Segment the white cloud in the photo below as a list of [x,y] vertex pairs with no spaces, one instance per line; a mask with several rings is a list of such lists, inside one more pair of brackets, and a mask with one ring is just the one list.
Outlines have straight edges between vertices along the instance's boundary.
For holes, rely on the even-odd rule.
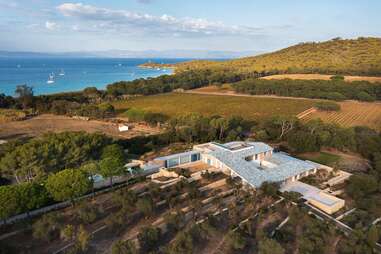
[[51,31],[58,29],[59,27],[57,23],[49,21],[46,21],[45,24],[45,28],[49,30],[53,30]]
[[93,27],[107,31],[138,33],[142,33],[168,35],[203,35],[207,36],[214,35],[235,35],[237,34],[250,36],[251,35],[256,35],[262,31],[262,28],[258,28],[249,26],[235,26],[227,25],[221,22],[217,22],[196,18],[178,18],[165,14],[161,16],[155,16],[148,14],[144,14],[122,10],[116,10],[87,5],[80,3],[64,3],[57,7],[60,13],[69,18],[73,18],[92,23]]

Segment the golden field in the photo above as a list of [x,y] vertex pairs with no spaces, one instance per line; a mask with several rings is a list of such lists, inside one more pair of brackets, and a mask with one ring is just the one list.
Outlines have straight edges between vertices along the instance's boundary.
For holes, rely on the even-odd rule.
[[345,127],[362,126],[367,126],[374,129],[381,130],[381,103],[372,102],[374,103],[351,101],[347,101],[343,102],[340,102],[341,110],[337,112],[324,112],[318,111],[307,116],[302,119],[306,121],[319,118],[325,122],[336,123],[340,125]]
[[194,112],[209,116],[215,115],[228,116],[237,115],[247,119],[253,120],[261,118],[266,118],[278,115],[294,116],[303,111],[313,106],[316,101],[305,99],[268,98],[243,97],[224,95],[212,95],[198,94],[176,93],[138,97],[113,103],[114,107],[121,113],[125,112],[129,108],[136,108],[151,112],[160,113],[170,116],[177,116]]

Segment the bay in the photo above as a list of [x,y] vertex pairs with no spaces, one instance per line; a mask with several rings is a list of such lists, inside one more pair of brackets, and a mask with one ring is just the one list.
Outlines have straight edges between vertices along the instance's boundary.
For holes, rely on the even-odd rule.
[[[45,58],[28,58],[16,57],[14,58],[0,58],[0,93],[13,96],[17,85],[26,84],[33,87],[35,95],[48,94],[73,91],[80,91],[89,86],[93,86],[99,89],[105,89],[108,84],[119,81],[128,81],[141,78],[155,77],[166,74],[172,74],[172,69],[155,69],[139,68],[138,66],[149,61],[160,63],[174,63],[189,60],[187,59],[153,59],[109,58],[55,58],[51,57]],[[48,84],[47,82],[51,73],[54,73],[54,83]],[[65,75],[59,75],[60,73]]]

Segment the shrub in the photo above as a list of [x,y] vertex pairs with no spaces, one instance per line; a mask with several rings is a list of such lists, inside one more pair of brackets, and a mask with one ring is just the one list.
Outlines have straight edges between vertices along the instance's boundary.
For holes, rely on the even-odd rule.
[[326,102],[317,102],[315,105],[316,108],[323,111],[339,111],[341,108],[339,104],[332,102],[324,101]]
[[43,215],[39,220],[34,223],[32,227],[33,231],[33,236],[34,238],[46,241],[50,241],[58,237],[60,232],[61,224],[60,219],[61,219],[58,215],[54,213],[50,213],[50,214]]
[[277,183],[263,182],[260,188],[263,193],[267,196],[275,197],[277,194],[279,187]]
[[143,213],[146,217],[151,216],[154,211],[154,204],[152,198],[148,196],[144,196],[139,199],[138,200],[136,204],[137,207],[139,211]]
[[326,94],[325,98],[330,100],[341,101],[347,99],[342,93],[336,92],[331,92]]
[[136,247],[133,241],[129,240],[122,242],[124,241],[119,240],[112,245],[112,254],[137,254],[138,252]]
[[231,249],[236,250],[243,250],[245,247],[247,243],[246,239],[245,239],[239,231],[231,231],[229,234],[229,245]]
[[155,125],[159,123],[163,123],[167,121],[169,118],[169,117],[161,113],[158,113],[146,112],[143,118],[145,122],[151,125]]
[[78,217],[83,223],[88,224],[92,223],[93,222],[97,219],[98,213],[99,212],[96,206],[86,202],[84,202],[80,204],[77,209],[77,215]]
[[272,239],[265,238],[259,242],[258,251],[258,253],[263,254],[284,254],[285,252],[285,251],[281,245],[276,241]]
[[159,244],[159,243],[161,236],[161,232],[160,228],[152,227],[145,227],[147,228],[143,228],[141,232],[138,235],[138,237],[139,243],[142,249],[148,252],[154,250]]
[[176,237],[175,239],[169,248],[168,254],[175,254],[179,253],[186,254],[190,254],[194,253],[194,245],[193,238],[191,234],[187,232],[180,232]]
[[335,76],[331,76],[330,79],[334,81],[344,81],[345,77],[341,75],[333,75]]
[[76,242],[76,244],[83,253],[87,251],[88,250],[91,238],[91,234],[85,229],[83,225],[80,225],[78,231]]
[[144,121],[144,119],[146,112],[143,110],[136,108],[129,108],[124,114],[128,119],[130,121],[136,122],[140,121]]
[[70,241],[74,239],[75,235],[75,227],[73,225],[69,224],[65,226],[61,231],[61,237],[63,240]]
[[368,93],[364,91],[360,92],[357,96],[358,100],[363,101],[371,102],[376,100],[375,99],[375,98]]
[[105,221],[105,222],[109,229],[113,232],[120,232],[123,228],[124,225],[126,225],[126,218],[123,212],[123,211],[115,213],[114,213],[107,217]]

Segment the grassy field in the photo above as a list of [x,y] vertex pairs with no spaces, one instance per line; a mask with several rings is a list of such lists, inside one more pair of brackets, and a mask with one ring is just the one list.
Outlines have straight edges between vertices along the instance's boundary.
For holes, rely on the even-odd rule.
[[326,112],[318,111],[307,116],[302,120],[307,121],[319,118],[323,120],[324,122],[335,123],[345,127],[358,126],[367,126],[381,131],[381,103],[370,103],[350,101],[346,101],[344,102],[340,102],[341,110],[337,112]]
[[[330,80],[331,76],[333,75],[313,74],[283,74],[279,75],[274,75],[263,77],[262,79],[272,80],[273,79],[279,80],[282,79],[305,80],[316,80],[314,79],[321,80]],[[381,82],[381,77],[358,76],[357,76],[344,76],[346,81],[350,82],[355,81],[360,81],[377,82]]]
[[242,97],[211,95],[173,93],[169,94],[140,97],[113,103],[114,107],[121,113],[129,108],[133,107],[152,112],[162,113],[172,117],[194,112],[209,116],[214,115],[228,116],[237,115],[253,120],[260,118],[264,118],[279,115],[295,115],[313,106],[315,102],[311,100],[297,100],[278,98],[264,98]]
[[299,155],[299,157],[305,160],[308,160],[316,162],[324,165],[333,166],[339,161],[341,157],[338,155],[326,152],[317,152],[315,153],[307,153]]

